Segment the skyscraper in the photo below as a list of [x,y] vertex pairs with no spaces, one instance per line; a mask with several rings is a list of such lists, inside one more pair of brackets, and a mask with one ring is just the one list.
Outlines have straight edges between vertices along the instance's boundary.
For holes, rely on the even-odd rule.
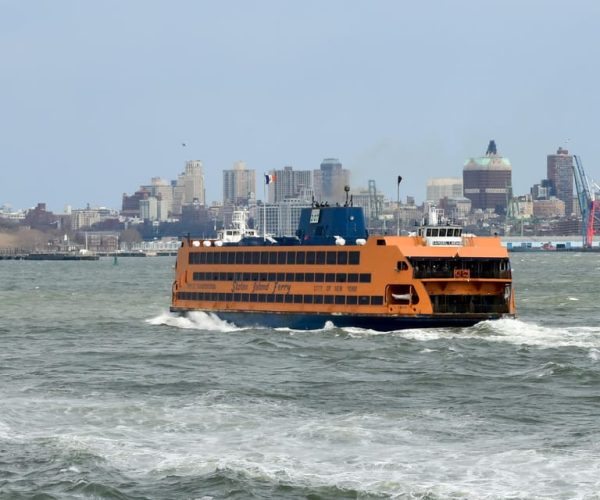
[[268,173],[274,175],[276,180],[268,185],[268,199],[269,203],[277,203],[287,199],[301,199],[308,195],[310,200],[313,191],[312,172],[311,170],[294,171],[291,166],[286,166],[281,170],[273,170]]
[[334,203],[344,203],[346,196],[344,189],[345,186],[350,184],[350,171],[342,168],[342,164],[338,159],[332,158],[326,158],[321,162],[320,169],[313,172],[313,178],[315,194],[315,198],[319,201]]
[[482,209],[480,210],[492,209],[501,214],[506,213],[509,198],[512,196],[512,167],[508,159],[498,154],[495,141],[490,140],[485,156],[470,159],[465,162],[463,170],[463,182],[464,196],[471,200],[473,210]]
[[177,180],[173,188],[173,213],[180,215],[182,212],[182,206],[191,204],[195,202],[205,206],[205,191],[203,165],[201,160],[191,160],[186,162],[185,171],[179,175]]
[[547,177],[551,185],[551,194],[564,202],[565,206],[565,215],[570,215],[574,210],[573,179],[573,156],[569,154],[568,150],[559,147],[556,154],[547,155]]
[[233,169],[223,171],[223,205],[248,206],[256,199],[256,179],[255,170],[247,169],[244,161],[238,161],[233,164]]

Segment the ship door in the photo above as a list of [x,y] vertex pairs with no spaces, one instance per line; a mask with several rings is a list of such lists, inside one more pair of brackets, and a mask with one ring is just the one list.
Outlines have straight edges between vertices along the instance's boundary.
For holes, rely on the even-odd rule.
[[387,303],[391,305],[411,305],[419,303],[419,298],[412,285],[404,284],[398,284],[396,285],[389,285],[386,289],[386,295]]

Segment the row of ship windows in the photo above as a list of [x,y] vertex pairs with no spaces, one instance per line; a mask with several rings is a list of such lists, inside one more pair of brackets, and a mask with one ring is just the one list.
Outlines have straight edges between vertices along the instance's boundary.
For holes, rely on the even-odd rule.
[[235,273],[229,272],[193,272],[193,279],[196,281],[246,281],[283,282],[350,283],[371,283],[371,273],[267,273],[259,273],[239,272]]
[[266,294],[244,293],[227,293],[205,292],[177,292],[177,300],[198,301],[242,302],[268,303],[320,304],[353,305],[383,305],[383,296],[353,295],[311,295],[289,294]]
[[255,264],[278,265],[300,264],[337,265],[360,265],[360,251],[278,251],[221,251],[207,250],[205,251],[194,251],[189,253],[189,264]]

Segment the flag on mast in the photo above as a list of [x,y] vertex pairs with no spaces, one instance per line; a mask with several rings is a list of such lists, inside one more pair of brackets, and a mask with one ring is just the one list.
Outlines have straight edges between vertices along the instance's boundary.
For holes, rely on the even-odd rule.
[[265,174],[265,184],[267,184],[267,185],[276,181],[276,175],[269,174]]

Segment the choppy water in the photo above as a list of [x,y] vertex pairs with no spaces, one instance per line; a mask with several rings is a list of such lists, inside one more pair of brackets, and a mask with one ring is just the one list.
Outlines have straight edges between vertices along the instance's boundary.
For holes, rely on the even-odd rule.
[[83,498],[122,499],[205,498],[415,498],[432,499],[465,498],[600,498],[600,254],[514,254],[512,258],[518,296],[519,319],[485,323],[466,329],[415,330],[385,333],[328,326],[318,331],[239,329],[201,313],[185,320],[168,314],[173,258],[122,259],[116,267],[109,258],[95,262],[0,261],[0,498]]

